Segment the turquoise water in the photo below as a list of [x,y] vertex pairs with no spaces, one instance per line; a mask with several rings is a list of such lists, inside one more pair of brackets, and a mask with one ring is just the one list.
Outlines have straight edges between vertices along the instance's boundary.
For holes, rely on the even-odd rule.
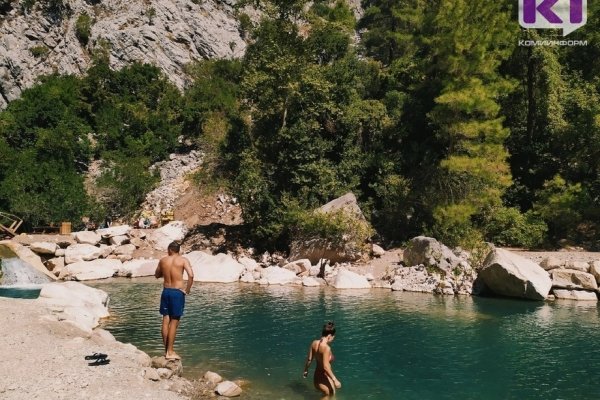
[[[183,358],[186,377],[194,378],[208,369],[218,372],[228,379],[243,379],[250,382],[243,396],[247,399],[320,399],[312,387],[312,379],[301,378],[304,359],[311,339],[317,338],[324,322],[334,319],[339,330],[332,348],[336,358],[332,368],[343,385],[335,399],[589,399],[598,397],[597,371],[600,358],[600,318],[596,304],[569,302],[542,303],[513,300],[463,297],[445,297],[421,294],[391,292],[386,290],[347,291],[313,288],[205,284],[196,286],[187,298],[186,311],[176,342],[176,350]],[[94,285],[110,293],[112,318],[105,325],[119,340],[132,343],[152,355],[160,355],[162,351],[158,305],[161,287],[157,282],[115,280]]]
[[17,287],[0,287],[0,297],[18,298],[29,299],[33,299],[38,298],[41,290],[40,288],[31,288],[23,287],[25,288]]

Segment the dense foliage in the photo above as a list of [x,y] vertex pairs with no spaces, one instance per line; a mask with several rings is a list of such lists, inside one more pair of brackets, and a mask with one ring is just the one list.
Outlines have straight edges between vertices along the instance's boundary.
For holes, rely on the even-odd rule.
[[[264,246],[286,245],[291,237],[300,237],[309,232],[335,237],[346,221],[327,220],[306,212],[350,190],[356,194],[367,217],[381,239],[398,242],[426,232],[449,244],[477,248],[483,239],[502,245],[535,247],[566,242],[600,248],[600,64],[600,5],[589,4],[587,25],[568,37],[589,41],[587,46],[519,46],[519,41],[558,37],[556,31],[524,30],[518,27],[516,6],[513,1],[363,0],[364,15],[357,21],[345,1],[249,0],[238,3],[258,6],[264,14],[259,22],[239,13],[240,29],[249,45],[241,60],[205,61],[189,67],[190,84],[181,95],[154,66],[136,65],[113,72],[101,56],[85,78],[48,76],[0,115],[0,208],[24,216],[33,224],[76,218],[94,209],[106,213],[130,215],[156,180],[146,168],[184,143],[204,149],[205,166],[197,180],[204,187],[227,187],[238,197],[252,234]],[[104,191],[99,204],[88,199],[81,179],[91,159],[104,159],[105,171],[99,182]],[[357,235],[371,234],[370,228],[362,226]],[[82,42],[88,28],[81,20]]]

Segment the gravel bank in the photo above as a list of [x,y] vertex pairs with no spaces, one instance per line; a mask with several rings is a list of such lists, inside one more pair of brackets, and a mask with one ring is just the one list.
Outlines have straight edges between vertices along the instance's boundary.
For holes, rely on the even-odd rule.
[[[186,381],[182,380],[153,382],[143,377],[145,365],[149,365],[150,357],[130,344],[124,344],[114,340],[111,334],[101,329],[95,329],[92,335],[87,335],[67,322],[59,321],[52,309],[40,304],[38,300],[13,299],[0,297],[0,346],[4,355],[0,360],[0,397],[4,400],[41,399],[150,399],[179,400],[187,397],[166,389],[173,384],[185,386]],[[96,352],[108,353],[111,362],[107,365],[93,367],[88,365],[89,361],[84,360],[84,356]]]

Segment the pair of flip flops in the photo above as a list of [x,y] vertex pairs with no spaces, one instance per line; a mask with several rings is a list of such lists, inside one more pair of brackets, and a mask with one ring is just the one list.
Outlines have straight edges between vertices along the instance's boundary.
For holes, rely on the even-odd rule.
[[109,364],[110,362],[107,355],[102,353],[93,353],[95,354],[85,356],[84,359],[87,360],[95,360],[92,362],[87,364],[90,366],[96,366]]

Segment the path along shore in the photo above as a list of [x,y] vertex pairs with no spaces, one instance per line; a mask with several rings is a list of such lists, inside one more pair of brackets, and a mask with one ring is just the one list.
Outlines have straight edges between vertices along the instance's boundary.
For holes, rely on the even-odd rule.
[[[146,399],[177,400],[188,397],[167,389],[173,385],[190,385],[186,380],[179,378],[154,382],[143,377],[144,370],[150,366],[150,357],[132,345],[118,342],[108,331],[97,328],[90,334],[69,323],[55,307],[46,305],[40,300],[0,298],[0,347],[2,354],[0,361],[0,398],[4,400],[43,399],[95,399],[125,399],[129,400]],[[110,364],[90,367],[84,357],[95,352],[109,354]]]

